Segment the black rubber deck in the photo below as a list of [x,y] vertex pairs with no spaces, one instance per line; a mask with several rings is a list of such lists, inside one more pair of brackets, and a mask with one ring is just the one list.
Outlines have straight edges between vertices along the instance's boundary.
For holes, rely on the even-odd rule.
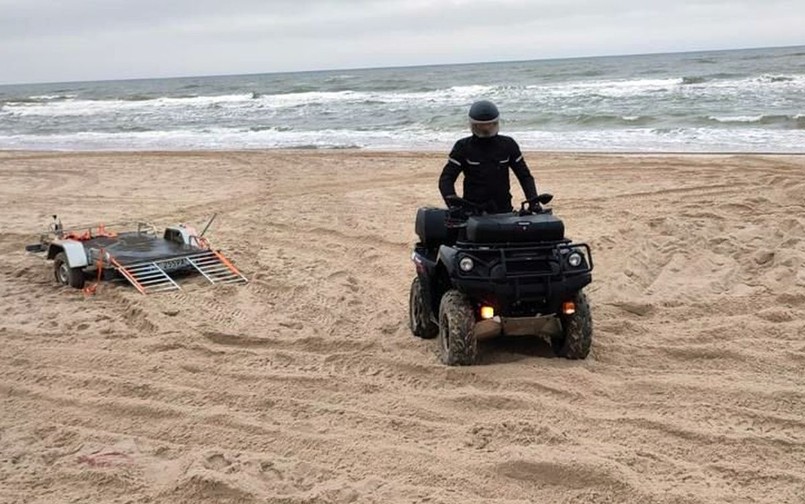
[[197,254],[204,251],[197,248],[166,240],[161,237],[156,237],[133,232],[129,233],[121,233],[115,237],[97,237],[83,242],[86,248],[98,249],[103,248],[122,265],[127,265],[136,263],[178,258]]

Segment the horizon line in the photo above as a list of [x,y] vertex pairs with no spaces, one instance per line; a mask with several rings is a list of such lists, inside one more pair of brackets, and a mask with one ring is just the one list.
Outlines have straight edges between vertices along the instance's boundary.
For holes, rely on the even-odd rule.
[[632,53],[589,55],[504,60],[436,63],[402,65],[353,67],[341,67],[304,70],[289,70],[258,72],[182,75],[159,77],[144,77],[108,78],[89,80],[44,81],[0,83],[0,88],[14,86],[92,83],[161,80],[171,80],[201,78],[248,76],[302,74],[332,72],[406,69],[438,67],[461,66],[488,64],[499,64],[593,59],[652,56],[683,54],[714,53],[755,50],[784,49],[805,47],[805,44],[791,45],[751,47],[708,49],[703,49],[676,51],[665,51],[641,53]]

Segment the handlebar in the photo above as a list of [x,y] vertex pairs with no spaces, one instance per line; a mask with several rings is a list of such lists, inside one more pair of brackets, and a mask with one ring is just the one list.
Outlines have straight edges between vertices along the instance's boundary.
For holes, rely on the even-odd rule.
[[544,193],[522,202],[518,214],[522,216],[537,213],[541,213],[545,211],[542,206],[548,203],[553,199],[553,195],[548,193]]
[[[449,214],[449,219],[455,221],[463,221],[472,216],[480,216],[489,213],[495,213],[494,203],[490,201],[488,204],[478,204],[454,195],[445,198]],[[517,213],[522,216],[545,212],[542,205],[548,204],[553,199],[553,195],[548,193],[543,193],[534,198],[521,202],[520,209]]]

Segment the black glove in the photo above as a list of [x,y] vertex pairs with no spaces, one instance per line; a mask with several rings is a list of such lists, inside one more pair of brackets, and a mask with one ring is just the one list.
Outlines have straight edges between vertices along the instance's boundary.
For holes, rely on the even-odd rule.
[[529,215],[536,213],[540,213],[542,210],[537,197],[535,197],[522,202],[521,207],[518,213],[520,216],[524,216]]
[[461,202],[461,198],[454,194],[450,195],[444,196],[444,200],[448,208],[451,208],[458,207],[462,206]]

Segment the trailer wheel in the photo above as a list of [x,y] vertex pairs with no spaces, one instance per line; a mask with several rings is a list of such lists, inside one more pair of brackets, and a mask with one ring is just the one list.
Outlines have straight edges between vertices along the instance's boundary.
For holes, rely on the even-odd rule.
[[54,272],[57,281],[63,285],[68,285],[77,289],[82,289],[85,283],[85,279],[83,269],[79,267],[75,268],[70,268],[64,253],[60,252],[54,257]]
[[475,318],[473,309],[467,297],[458,291],[454,289],[444,294],[440,303],[438,340],[439,344],[439,354],[442,362],[448,366],[463,365],[471,365],[476,362],[477,354],[477,340],[474,332]]
[[589,304],[585,294],[580,291],[573,298],[576,310],[573,315],[560,315],[562,330],[561,335],[552,338],[551,342],[554,353],[558,356],[570,359],[585,359],[589,353],[592,341],[592,319]]

